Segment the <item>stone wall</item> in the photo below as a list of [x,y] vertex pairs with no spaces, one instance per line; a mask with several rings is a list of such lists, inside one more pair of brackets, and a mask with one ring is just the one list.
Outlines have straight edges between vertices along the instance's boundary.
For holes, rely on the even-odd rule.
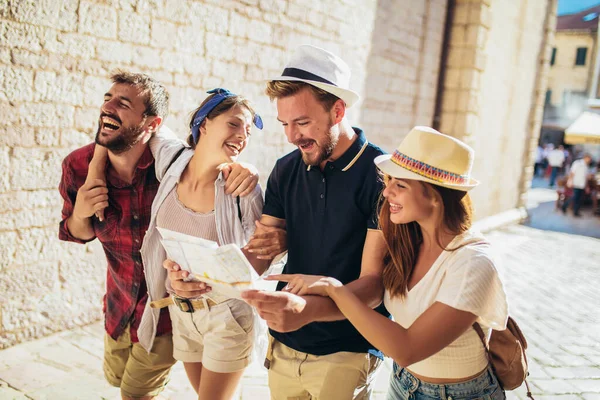
[[[425,0],[412,2],[386,1],[379,1],[372,38],[371,52],[367,66],[367,76],[365,82],[361,121],[372,140],[377,139],[376,143],[389,152],[394,150],[411,128],[417,125],[431,125],[433,121],[444,26],[446,14],[447,0]],[[408,3],[410,12],[406,12]]]
[[336,0],[325,2],[317,0],[215,0],[195,1],[173,0],[0,0],[0,172],[0,235],[0,349],[30,338],[101,319],[100,305],[104,289],[105,259],[97,241],[85,246],[57,241],[57,232],[62,202],[57,190],[61,161],[71,150],[93,141],[103,93],[108,89],[110,72],[119,67],[146,72],[161,80],[172,94],[171,114],[166,122],[184,138],[187,134],[185,127],[188,115],[204,98],[207,89],[222,85],[250,97],[264,117],[266,129],[255,135],[243,158],[257,165],[265,181],[276,159],[291,149],[275,119],[275,108],[263,94],[265,78],[280,74],[291,48],[307,42],[329,49],[347,59],[353,70],[353,89],[364,94],[364,101],[348,111],[352,121],[363,124],[371,140],[391,151],[414,123],[430,124],[433,112],[446,0]]
[[[547,48],[545,40],[547,32],[547,15],[556,1],[522,0],[493,1],[489,0],[456,0],[443,96],[441,130],[465,141],[474,147],[476,154],[473,174],[483,182],[472,194],[478,219],[512,209],[521,205],[521,196],[528,186],[525,182],[531,179],[531,137],[539,135],[539,125],[546,83]],[[529,174],[527,179],[522,177],[524,171]]]

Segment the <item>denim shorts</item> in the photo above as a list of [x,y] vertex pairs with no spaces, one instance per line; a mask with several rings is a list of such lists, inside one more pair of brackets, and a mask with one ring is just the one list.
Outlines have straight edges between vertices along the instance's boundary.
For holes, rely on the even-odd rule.
[[488,400],[500,400],[506,399],[505,394],[492,370],[491,365],[480,375],[466,382],[450,384],[433,384],[424,382],[415,377],[407,370],[394,363],[393,368],[393,373],[388,391],[387,400],[431,400],[435,399],[452,400],[473,400],[477,399]]

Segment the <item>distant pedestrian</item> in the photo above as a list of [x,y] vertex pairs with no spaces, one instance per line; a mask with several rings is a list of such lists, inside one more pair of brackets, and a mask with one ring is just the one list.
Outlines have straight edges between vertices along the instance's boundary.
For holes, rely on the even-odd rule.
[[552,143],[548,143],[543,146],[543,162],[542,160],[543,168],[543,177],[548,176],[549,176],[549,171],[548,159],[547,159],[549,152],[553,150],[554,149],[554,145]]
[[573,202],[573,210],[574,216],[579,217],[581,204],[586,186],[591,174],[590,167],[592,159],[591,160],[591,155],[586,153],[583,158],[575,161],[571,167],[571,168],[567,185],[573,188],[573,197],[566,199],[562,207],[563,213],[566,213],[567,209],[571,202]]
[[549,185],[552,188],[555,184],[556,178],[560,170],[562,169],[565,159],[564,147],[562,145],[557,148],[550,151],[547,156],[548,162],[551,169]]
[[544,151],[541,145],[537,146],[534,168],[534,177],[536,177],[540,175],[540,170],[542,171],[542,175],[544,174],[543,173]]
[[571,149],[565,149],[565,161],[563,165],[563,174],[568,175],[570,168],[571,164],[573,163],[574,157],[573,150]]

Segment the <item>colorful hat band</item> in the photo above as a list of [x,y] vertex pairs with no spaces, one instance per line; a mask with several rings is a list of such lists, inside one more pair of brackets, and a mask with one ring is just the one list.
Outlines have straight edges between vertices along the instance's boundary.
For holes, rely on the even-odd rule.
[[391,160],[396,164],[410,171],[432,180],[442,183],[462,185],[467,185],[470,180],[468,175],[461,175],[437,168],[423,162],[414,159],[396,150],[392,156]]

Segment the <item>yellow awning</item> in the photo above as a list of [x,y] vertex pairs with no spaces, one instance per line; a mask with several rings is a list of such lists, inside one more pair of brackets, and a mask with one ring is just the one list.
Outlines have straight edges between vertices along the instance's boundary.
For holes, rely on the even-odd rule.
[[568,144],[600,144],[600,115],[595,113],[585,111],[565,130],[564,142]]

